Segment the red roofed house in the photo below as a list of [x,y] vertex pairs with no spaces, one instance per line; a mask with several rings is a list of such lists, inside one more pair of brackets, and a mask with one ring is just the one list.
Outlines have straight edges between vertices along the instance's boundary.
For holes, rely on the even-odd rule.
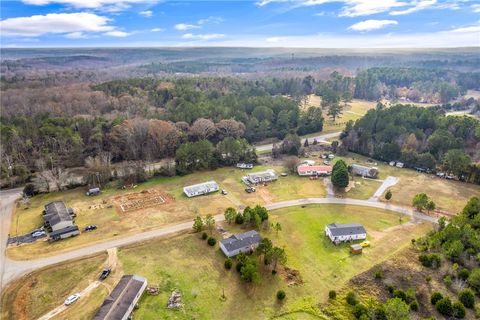
[[311,166],[307,165],[301,165],[297,167],[297,171],[300,176],[323,176],[330,175],[332,171],[333,167],[328,165],[315,165]]

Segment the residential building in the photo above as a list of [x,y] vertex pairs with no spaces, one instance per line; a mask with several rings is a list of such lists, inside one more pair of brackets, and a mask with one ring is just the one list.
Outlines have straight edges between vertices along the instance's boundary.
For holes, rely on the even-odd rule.
[[135,275],[124,275],[103,303],[93,318],[93,320],[125,320],[129,318],[147,286],[147,280],[141,276]]
[[377,177],[378,173],[378,168],[374,167],[369,167],[356,164],[352,164],[350,167],[351,172],[356,175],[358,175],[364,177],[375,179]]
[[274,170],[270,169],[265,171],[259,172],[251,173],[246,176],[242,177],[242,181],[247,184],[255,184],[269,182],[274,181],[278,179],[278,176]]
[[189,197],[193,197],[210,193],[215,192],[219,190],[219,186],[216,182],[212,180],[213,181],[209,181],[202,183],[189,186],[183,188],[184,193]]
[[297,167],[297,171],[300,176],[324,176],[329,175],[332,173],[333,167],[328,165],[311,165],[313,166],[307,165],[301,165]]
[[44,211],[43,218],[45,226],[53,231],[57,231],[65,228],[74,226],[74,221],[72,216],[73,214],[73,210],[66,207],[64,201],[54,201],[47,204]]
[[80,234],[80,232],[78,226],[74,225],[72,225],[49,233],[49,235],[50,239],[55,240],[65,239],[66,238],[75,236]]
[[220,248],[227,257],[232,257],[237,255],[241,252],[249,252],[253,251],[257,248],[259,244],[262,239],[260,235],[254,230],[252,230],[244,233],[232,235],[231,237],[224,239],[220,241]]
[[329,237],[332,242],[337,243],[354,240],[361,240],[366,239],[366,230],[362,225],[353,223],[354,224],[340,224],[335,223],[325,226],[325,234]]

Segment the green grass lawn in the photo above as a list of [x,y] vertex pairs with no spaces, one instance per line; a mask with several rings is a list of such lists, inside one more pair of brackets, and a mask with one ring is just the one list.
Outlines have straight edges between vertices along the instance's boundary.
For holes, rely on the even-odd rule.
[[[353,206],[335,205],[312,205],[304,208],[296,207],[270,211],[270,221],[282,223],[283,229],[277,236],[274,231],[266,232],[262,231],[263,235],[271,238],[275,245],[284,247],[288,256],[287,266],[299,271],[304,284],[289,286],[281,274],[274,276],[267,270],[259,267],[262,273],[261,283],[257,285],[250,285],[242,283],[237,272],[233,269],[226,271],[223,266],[225,258],[218,247],[211,248],[195,234],[181,235],[165,239],[160,239],[120,249],[118,255],[125,275],[133,273],[146,277],[151,285],[159,285],[161,292],[158,296],[144,296],[134,316],[139,319],[263,319],[278,316],[282,319],[310,319],[315,315],[321,315],[318,304],[324,302],[330,289],[339,288],[354,275],[366,270],[375,264],[387,258],[401,248],[409,244],[410,239],[424,234],[430,227],[426,225],[409,226],[404,229],[391,229],[399,224],[397,215],[380,210]],[[323,233],[325,225],[332,222],[360,222],[366,227],[372,246],[365,249],[363,255],[351,256],[347,244],[335,246],[326,239]],[[165,308],[170,292],[178,288],[182,293],[185,306],[182,310],[172,311]],[[280,289],[286,290],[287,300],[281,304],[276,301],[275,294]],[[231,232],[245,231],[235,225],[224,225]],[[102,303],[89,298],[92,303],[98,306]],[[220,300],[224,290],[227,301]]]

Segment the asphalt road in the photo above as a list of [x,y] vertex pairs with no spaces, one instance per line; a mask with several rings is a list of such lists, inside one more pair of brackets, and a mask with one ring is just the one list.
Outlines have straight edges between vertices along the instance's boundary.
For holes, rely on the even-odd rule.
[[[5,252],[2,250],[2,258],[4,262],[2,264],[3,280],[1,289],[3,288],[10,282],[37,269],[70,260],[77,259],[105,251],[110,248],[119,247],[147,240],[158,237],[169,235],[181,231],[185,231],[192,228],[192,221],[182,223],[153,230],[122,238],[107,241],[48,257],[30,260],[22,261],[11,260],[5,257]],[[311,204],[339,204],[365,206],[383,209],[394,212],[403,214],[417,219],[435,223],[436,219],[410,209],[390,204],[366,200],[330,198],[308,198],[280,202],[264,205],[269,210],[273,210],[293,206]],[[220,214],[215,216],[216,221],[220,222],[224,220],[224,215]],[[2,239],[2,246],[5,246],[6,239]],[[6,216],[10,214],[2,211],[2,215]]]
[[[310,144],[315,139],[320,143],[330,143],[326,140],[328,139],[337,137],[341,134],[341,130],[340,132],[336,132],[309,137],[308,137]],[[255,146],[257,152],[258,151],[267,151],[272,149],[273,148],[273,144],[264,144],[266,145],[261,145]],[[303,144],[306,139],[307,138],[302,138],[301,142],[303,146]]]
[[18,188],[16,189],[11,189],[3,191],[0,191],[0,294],[4,284],[4,271],[7,266],[6,255],[6,249],[9,236],[11,222],[12,218],[13,208],[15,201],[21,197],[22,188]]

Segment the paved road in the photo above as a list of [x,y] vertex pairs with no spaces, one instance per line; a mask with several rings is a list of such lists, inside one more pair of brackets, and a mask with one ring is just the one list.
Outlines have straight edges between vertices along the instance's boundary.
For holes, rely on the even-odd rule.
[[372,201],[378,201],[378,200],[388,188],[397,184],[399,180],[399,178],[391,176],[388,176],[383,182],[382,184],[377,190],[374,194],[369,200]]
[[[169,235],[181,231],[185,231],[191,229],[192,225],[191,221],[149,231],[126,237],[107,241],[82,248],[66,252],[58,255],[26,261],[16,261],[5,258],[6,262],[3,279],[2,288],[12,281],[28,273],[40,268],[69,260],[77,259],[105,251],[111,248],[119,247],[154,238]],[[433,218],[416,211],[387,203],[383,203],[365,200],[330,198],[306,198],[279,202],[265,205],[266,209],[273,210],[293,206],[311,204],[337,204],[365,206],[383,209],[407,215],[417,219],[435,223],[437,220]],[[223,214],[215,215],[215,220],[219,222],[224,220]]]
[[[338,132],[336,132],[318,135],[316,136],[308,137],[310,143],[312,143],[315,138],[319,143],[331,143],[326,140],[328,139],[338,137],[341,133],[341,131]],[[255,146],[255,147],[257,151],[267,151],[272,149],[273,148],[273,144],[267,144],[263,145]],[[306,138],[302,138],[301,143],[302,141],[302,146]]]
[[21,197],[22,188],[18,188],[2,191],[0,191],[0,294],[4,284],[3,279],[4,271],[6,267],[6,249],[9,235],[14,203],[17,199]]

